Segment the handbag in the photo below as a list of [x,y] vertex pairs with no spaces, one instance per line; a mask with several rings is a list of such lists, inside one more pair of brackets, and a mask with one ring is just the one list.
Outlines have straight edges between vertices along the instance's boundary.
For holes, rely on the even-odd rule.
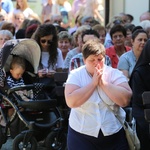
[[130,150],[140,150],[140,142],[137,135],[135,127],[136,126],[136,122],[134,118],[133,117],[132,123],[133,121],[132,126],[133,127],[130,126],[128,122],[125,121],[123,125],[124,131],[125,129],[126,136]]
[[123,124],[122,122],[117,115],[118,114],[115,114],[113,110],[109,107],[109,105],[104,102],[99,93],[98,91],[98,94],[99,96],[106,106],[115,116],[119,121],[123,127],[125,131],[126,137],[128,142],[129,148],[129,150],[140,150],[140,142],[137,135],[136,130],[136,122],[134,118],[132,119],[131,124],[130,126],[129,124],[126,120]]

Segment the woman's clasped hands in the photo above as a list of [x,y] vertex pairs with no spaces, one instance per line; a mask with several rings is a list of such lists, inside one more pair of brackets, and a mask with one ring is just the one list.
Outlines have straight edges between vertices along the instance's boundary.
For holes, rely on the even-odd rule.
[[93,82],[95,86],[103,84],[102,83],[103,68],[99,65],[101,64],[97,64],[94,71],[93,78]]

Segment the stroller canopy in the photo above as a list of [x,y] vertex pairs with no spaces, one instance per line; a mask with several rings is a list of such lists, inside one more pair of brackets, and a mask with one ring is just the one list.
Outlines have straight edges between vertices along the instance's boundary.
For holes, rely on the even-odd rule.
[[13,39],[15,40],[10,40],[6,42],[0,52],[0,68],[5,70],[6,72],[9,71],[10,64],[12,60],[13,56],[14,55],[19,56],[27,60],[32,66],[34,70],[34,73],[37,74],[39,62],[41,53],[39,45],[37,44],[35,40],[29,39]]
[[0,88],[3,87],[4,87],[5,76],[5,72],[8,72],[10,68],[10,64],[12,60],[13,56],[14,55],[19,56],[23,58],[28,61],[31,65],[33,69],[33,73],[37,74],[38,70],[38,69],[40,58],[41,53],[39,45],[37,44],[35,40],[31,39],[14,39],[6,42],[0,51]]

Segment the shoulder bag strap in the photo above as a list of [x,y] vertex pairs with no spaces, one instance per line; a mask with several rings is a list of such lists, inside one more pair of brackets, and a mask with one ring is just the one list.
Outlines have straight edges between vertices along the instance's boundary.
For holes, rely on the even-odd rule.
[[124,125],[117,115],[118,114],[115,114],[113,110],[110,108],[108,104],[104,102],[98,91],[98,87],[97,86],[97,91],[98,95],[105,105],[114,115],[119,121],[124,128]]

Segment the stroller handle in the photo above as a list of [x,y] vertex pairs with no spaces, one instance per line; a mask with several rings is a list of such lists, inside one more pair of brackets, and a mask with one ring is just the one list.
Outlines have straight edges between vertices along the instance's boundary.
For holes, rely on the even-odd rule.
[[34,88],[34,85],[32,84],[28,85],[23,85],[14,87],[7,90],[7,93],[8,95],[16,91],[25,90],[29,90]]
[[7,90],[7,93],[8,95],[16,91],[25,90],[30,90],[35,89],[36,90],[40,88],[40,89],[44,89],[48,86],[42,83],[33,83],[35,84],[30,84],[18,86],[13,87]]

